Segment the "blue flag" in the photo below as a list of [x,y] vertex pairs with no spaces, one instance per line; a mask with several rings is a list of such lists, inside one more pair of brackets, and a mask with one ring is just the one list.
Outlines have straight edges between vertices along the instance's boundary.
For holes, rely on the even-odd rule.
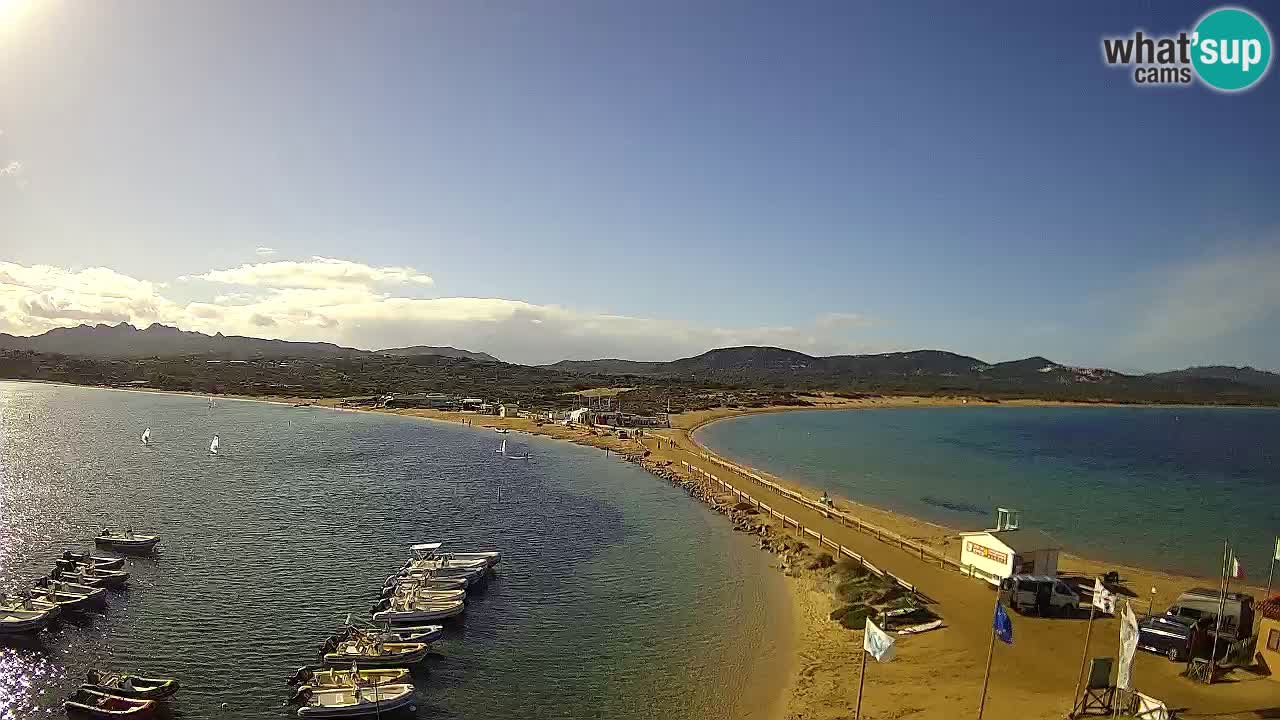
[[1013,630],[1011,620],[1007,614],[1001,603],[997,602],[993,622],[994,631],[997,637],[1006,644],[1013,644]]

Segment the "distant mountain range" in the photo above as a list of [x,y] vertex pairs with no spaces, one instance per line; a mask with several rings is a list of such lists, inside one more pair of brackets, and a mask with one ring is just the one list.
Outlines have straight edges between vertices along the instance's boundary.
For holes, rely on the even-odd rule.
[[784,392],[828,391],[858,393],[967,394],[994,398],[1019,397],[1091,401],[1280,404],[1280,374],[1245,367],[1211,366],[1148,374],[1126,374],[1107,369],[1072,367],[1037,356],[994,364],[948,351],[933,350],[857,355],[813,356],[782,348],[749,346],[715,349],[696,356],[664,362],[645,362],[616,359],[570,361],[532,367],[504,363],[487,353],[425,345],[370,351],[317,342],[295,342],[184,331],[157,323],[143,329],[123,324],[58,328],[32,338],[0,334],[0,349],[100,359],[136,359],[196,356],[229,359],[307,358],[319,363],[341,363],[343,373],[354,361],[365,372],[397,372],[411,366],[421,373],[421,360],[435,357],[477,364],[474,371],[487,377],[512,379],[518,377],[531,386],[544,381],[584,388],[626,378],[629,385],[736,388]]
[[375,351],[377,354],[403,357],[407,357],[428,355],[467,359],[485,362],[501,362],[498,358],[483,352],[476,352],[445,346],[426,346],[420,345],[407,347],[383,349]]
[[286,341],[239,336],[211,335],[183,330],[157,323],[141,330],[125,322],[114,326],[102,324],[52,329],[38,336],[26,337],[0,333],[0,350],[21,350],[43,353],[108,358],[127,358],[205,355],[234,359],[246,359],[276,357],[356,357],[380,354],[404,357],[432,355],[489,362],[500,362],[491,355],[448,347],[416,346],[370,351],[339,346],[331,343]]

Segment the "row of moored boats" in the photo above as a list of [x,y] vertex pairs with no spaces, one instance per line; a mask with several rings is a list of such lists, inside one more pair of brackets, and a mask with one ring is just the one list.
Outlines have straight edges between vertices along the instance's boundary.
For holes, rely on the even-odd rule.
[[387,578],[372,609],[372,622],[357,626],[349,616],[346,624],[320,646],[320,665],[301,668],[288,683],[297,688],[289,702],[298,705],[299,717],[367,717],[414,709],[415,691],[411,669],[423,661],[445,629],[441,622],[460,616],[465,610],[467,593],[482,587],[501,558],[500,552],[442,553],[442,543],[423,543],[411,547],[412,556],[395,574]]
[[[57,621],[65,614],[101,613],[107,610],[107,589],[122,590],[126,585],[131,574],[125,568],[125,558],[67,550],[58,558],[49,574],[33,581],[32,587],[23,589],[15,597],[0,593],[0,635],[29,635],[38,633]],[[176,679],[146,677],[124,674],[104,674],[90,669],[85,682],[64,705],[68,714],[98,718],[141,717],[154,712],[158,702],[176,693],[179,683]],[[107,528],[95,538],[95,545],[123,553],[150,554],[160,540],[157,536],[137,535],[130,530],[116,534]]]

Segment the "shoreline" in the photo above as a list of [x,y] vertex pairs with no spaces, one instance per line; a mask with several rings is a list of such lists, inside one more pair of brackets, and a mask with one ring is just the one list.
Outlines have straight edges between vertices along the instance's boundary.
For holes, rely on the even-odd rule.
[[[815,408],[792,406],[752,409],[727,414],[714,411],[709,412],[710,417],[697,417],[689,426],[673,423],[672,431],[682,434],[693,450],[748,469],[781,485],[810,497],[818,497],[822,491],[803,482],[746,464],[741,460],[710,448],[694,437],[697,431],[717,422],[755,415],[808,410],[828,411],[885,408],[928,407],[966,407],[958,403],[929,403],[930,398],[904,397],[901,402],[889,398],[889,402]],[[1065,546],[1060,555],[1060,563],[1072,567],[1115,569],[1127,575],[1146,575],[1165,580],[1189,580],[1218,582],[1220,578],[1182,571],[1150,567],[1139,564],[1119,563],[1069,552]],[[924,528],[954,536],[970,530],[948,525],[900,511],[886,508],[871,502],[832,495],[834,501],[858,516],[872,515],[893,520],[887,529],[898,530],[893,525],[900,524],[913,529]],[[1044,401],[1024,401],[1015,405],[1025,407],[1082,406],[1077,403],[1060,403]],[[1263,599],[1263,585],[1242,585],[1257,592],[1256,596],[1259,601]],[[1139,406],[1142,407],[1174,407],[1159,405]],[[1112,405],[1116,407],[1129,407],[1129,405]],[[1211,406],[1186,406],[1191,407],[1215,407]],[[898,533],[913,537],[910,533]],[[1280,583],[1272,591],[1280,589]]]
[[[861,656],[861,631],[846,630],[829,615],[838,604],[832,572],[803,567],[814,555],[800,535],[745,510],[732,497],[716,492],[708,478],[712,472],[915,585],[946,620],[942,630],[899,639],[899,660],[887,665],[871,664],[863,710],[869,716],[955,717],[975,711],[990,634],[992,593],[989,584],[923,561],[912,553],[852,527],[845,527],[809,506],[784,497],[707,459],[721,456],[692,439],[693,432],[714,421],[753,414],[805,410],[974,405],[958,399],[895,397],[828,401],[821,405],[718,409],[672,416],[672,429],[646,429],[644,439],[621,439],[602,429],[563,426],[534,420],[421,409],[341,408],[338,399],[280,398],[237,398],[285,404],[312,402],[316,407],[391,414],[466,425],[478,429],[504,428],[616,452],[730,518],[737,531],[761,536],[760,547],[781,558],[780,568],[791,596],[789,619],[793,641],[784,671],[753,672],[763,697],[773,696],[764,717],[791,720],[838,720],[854,714],[848,685]],[[987,705],[988,719],[1061,718],[1069,708],[1085,634],[1083,621],[1014,616],[1022,642],[999,650],[996,665],[1014,665],[1020,672],[993,672]],[[1273,706],[1274,682],[1235,670],[1231,682],[1203,687],[1178,676],[1180,665],[1140,652],[1134,663],[1140,689],[1172,706],[1225,719],[1250,718]],[[1059,572],[1088,578],[1115,568],[1125,573],[1120,597],[1129,596],[1136,613],[1169,605],[1181,590],[1204,583],[1201,578],[1095,561],[1062,553]],[[950,557],[959,556],[953,529],[874,506],[837,498],[837,509]],[[1100,615],[1093,627],[1092,655],[1114,655],[1118,620]],[[816,498],[804,484],[762,473],[788,490]],[[1077,405],[1069,403],[1025,401],[1000,405]],[[1146,594],[1147,587],[1159,588],[1155,595]]]

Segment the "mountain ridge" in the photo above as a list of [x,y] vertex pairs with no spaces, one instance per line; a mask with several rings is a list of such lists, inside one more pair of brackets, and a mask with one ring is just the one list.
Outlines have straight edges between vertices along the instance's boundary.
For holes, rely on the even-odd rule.
[[402,363],[393,367],[414,367],[430,356],[450,358],[466,363],[495,364],[530,377],[581,378],[583,387],[624,378],[660,385],[756,388],[797,392],[826,391],[867,393],[988,395],[1006,397],[1158,399],[1244,403],[1269,402],[1280,393],[1280,374],[1248,367],[1202,366],[1157,373],[1127,374],[1104,368],[1073,367],[1039,356],[994,363],[944,350],[928,349],[873,354],[817,356],[773,346],[741,346],[713,349],[694,356],[667,361],[636,361],[614,358],[595,360],[565,360],[547,365],[529,366],[504,362],[488,354],[444,346],[412,346],[374,350],[356,349],[323,342],[299,342],[187,331],[156,323],[142,329],[124,324],[58,328],[30,337],[0,334],[0,350],[101,359],[133,359],[198,356],[247,360],[295,357],[333,364],[384,358]]

